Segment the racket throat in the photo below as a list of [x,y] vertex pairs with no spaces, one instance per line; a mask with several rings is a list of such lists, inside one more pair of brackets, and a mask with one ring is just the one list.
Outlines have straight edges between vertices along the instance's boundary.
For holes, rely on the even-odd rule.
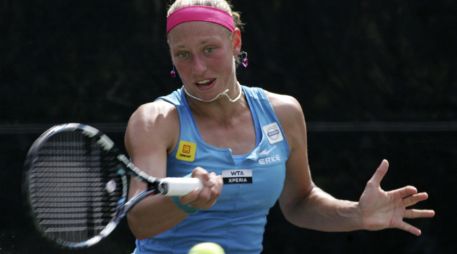
[[152,182],[148,182],[147,185],[148,192],[151,194],[159,194],[160,192],[160,187],[159,189],[160,182],[156,181]]
[[[125,205],[119,207],[118,210],[116,217],[117,218],[123,218],[136,204],[140,202],[147,197],[151,195],[154,195],[159,193],[158,190],[153,187],[150,188],[149,183],[148,186],[148,190],[143,192],[132,198],[125,203]],[[150,184],[153,185],[155,184]]]

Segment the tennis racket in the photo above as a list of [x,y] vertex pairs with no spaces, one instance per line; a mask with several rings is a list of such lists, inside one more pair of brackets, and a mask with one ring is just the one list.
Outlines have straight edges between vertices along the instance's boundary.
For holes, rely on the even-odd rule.
[[[70,123],[55,126],[43,133],[33,144],[28,152],[25,164],[25,182],[24,187],[34,222],[43,235],[62,246],[70,248],[86,248],[94,245],[111,233],[132,207],[148,196],[158,194],[172,196],[181,196],[201,187],[201,182],[196,178],[156,178],[148,175],[136,167],[125,155],[121,154],[109,137],[93,127],[77,123]],[[128,176],[136,177],[149,184],[147,190],[128,200]]]

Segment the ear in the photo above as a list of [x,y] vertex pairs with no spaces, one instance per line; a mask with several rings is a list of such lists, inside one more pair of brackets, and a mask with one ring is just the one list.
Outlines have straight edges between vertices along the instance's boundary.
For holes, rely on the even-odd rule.
[[232,33],[232,40],[233,52],[235,56],[238,56],[240,54],[242,45],[241,31],[237,28],[235,28],[235,29]]
[[167,42],[169,53],[170,59],[173,66],[174,64],[174,58],[171,47],[170,46],[169,40],[168,39],[168,35],[167,37]]

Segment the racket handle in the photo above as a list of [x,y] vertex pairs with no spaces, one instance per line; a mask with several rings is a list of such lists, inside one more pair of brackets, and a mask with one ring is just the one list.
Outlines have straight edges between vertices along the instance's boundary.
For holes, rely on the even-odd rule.
[[182,196],[187,194],[194,190],[202,189],[202,184],[199,178],[182,177],[168,177],[161,179],[158,186],[159,190],[162,195],[171,196]]

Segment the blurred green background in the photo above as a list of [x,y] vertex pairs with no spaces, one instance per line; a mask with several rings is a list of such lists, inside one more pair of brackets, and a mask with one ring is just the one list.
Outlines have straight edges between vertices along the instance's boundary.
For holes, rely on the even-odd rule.
[[[412,221],[424,231],[420,238],[395,230],[375,232],[325,233],[296,228],[287,223],[276,206],[272,209],[265,234],[264,253],[456,253],[457,247],[452,233],[457,225],[454,214],[457,179],[457,65],[457,2],[449,0],[425,1],[308,0],[302,1],[280,0],[247,1],[233,0],[234,8],[241,12],[246,28],[243,34],[243,47],[249,54],[249,68],[239,70],[239,82],[251,86],[259,86],[274,92],[289,94],[297,98],[303,107],[309,127],[309,156],[314,179],[317,184],[338,198],[357,199],[370,176],[383,158],[390,159],[391,168],[383,183],[385,190],[411,184],[430,193],[430,199],[419,207],[433,207],[437,213],[436,219]],[[130,253],[134,246],[133,239],[124,221],[113,235],[94,248],[82,251],[72,251],[61,249],[42,239],[35,231],[23,203],[21,187],[23,163],[27,150],[38,135],[53,124],[67,122],[83,122],[99,127],[122,146],[124,127],[131,113],[140,105],[180,87],[180,81],[169,77],[171,67],[165,35],[165,13],[169,2],[158,0],[79,0],[0,0],[0,187],[0,253],[12,254],[39,253]]]

